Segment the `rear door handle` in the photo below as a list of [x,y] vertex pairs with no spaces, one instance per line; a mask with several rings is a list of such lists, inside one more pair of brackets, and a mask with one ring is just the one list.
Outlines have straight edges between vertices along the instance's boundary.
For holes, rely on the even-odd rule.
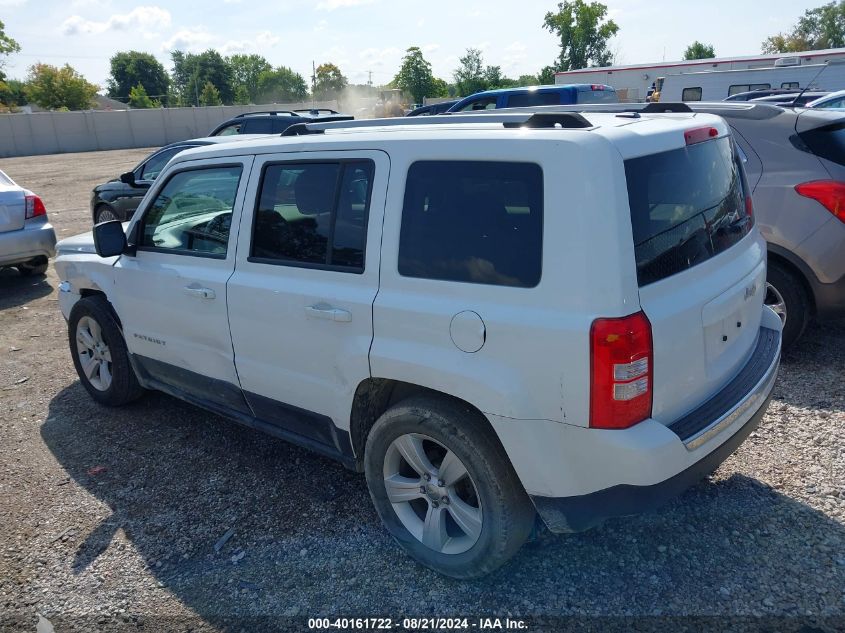
[[188,286],[184,288],[185,293],[191,296],[202,299],[209,300],[215,299],[216,295],[215,291],[209,288],[192,286]]
[[350,322],[352,319],[352,313],[346,310],[321,303],[314,305],[305,307],[306,314],[310,317],[324,319],[339,322]]

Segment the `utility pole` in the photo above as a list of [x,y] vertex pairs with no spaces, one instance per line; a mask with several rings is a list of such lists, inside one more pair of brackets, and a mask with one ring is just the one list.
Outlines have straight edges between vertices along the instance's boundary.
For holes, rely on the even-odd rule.
[[372,79],[372,71],[370,70],[368,70],[368,80],[367,84],[370,88],[371,87],[373,86]]
[[316,78],[316,70],[315,63],[312,59],[312,78],[311,76],[312,84],[312,108],[315,107],[315,100]]

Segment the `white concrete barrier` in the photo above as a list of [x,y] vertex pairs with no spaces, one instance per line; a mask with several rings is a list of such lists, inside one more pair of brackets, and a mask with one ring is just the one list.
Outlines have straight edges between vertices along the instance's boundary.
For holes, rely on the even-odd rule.
[[[288,104],[271,104],[252,106],[222,106],[179,108],[140,109],[112,111],[56,112],[0,114],[0,157],[7,157],[160,146],[177,141],[205,136],[220,123],[243,112],[311,108],[312,102]],[[339,109],[337,101],[316,102],[312,107]]]

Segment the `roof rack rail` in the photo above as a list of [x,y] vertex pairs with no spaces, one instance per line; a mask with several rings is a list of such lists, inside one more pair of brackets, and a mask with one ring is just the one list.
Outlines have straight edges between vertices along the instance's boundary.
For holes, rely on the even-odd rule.
[[[316,121],[304,123],[309,134],[338,129],[357,129],[379,127],[400,127],[405,126],[424,127],[428,126],[489,123],[498,123],[507,128],[529,127],[534,128],[559,128],[579,129],[595,127],[588,120],[576,112],[559,112],[537,113],[529,111],[506,112],[502,111],[490,111],[490,114],[467,114],[463,113],[444,116],[418,117],[401,117],[378,119],[362,119],[346,121]],[[303,133],[297,125],[291,127],[297,128],[286,135],[298,135]]]
[[299,109],[294,109],[293,112],[306,112],[312,114],[319,115],[320,113],[335,114],[339,114],[339,112],[335,110],[328,108],[303,108]]
[[233,118],[242,118],[247,116],[256,115],[285,115],[296,116],[295,111],[283,110],[277,110],[273,111],[255,111],[245,112],[237,115]]

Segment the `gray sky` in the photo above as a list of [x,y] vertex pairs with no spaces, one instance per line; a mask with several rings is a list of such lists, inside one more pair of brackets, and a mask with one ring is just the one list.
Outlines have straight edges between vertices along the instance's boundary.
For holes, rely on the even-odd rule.
[[[308,2],[301,0],[218,0],[167,2],[153,0],[0,0],[0,18],[6,25],[6,33],[21,43],[22,52],[9,58],[6,71],[10,77],[24,78],[27,67],[38,61],[58,65],[68,62],[92,81],[104,87],[109,71],[108,58],[117,51],[134,49],[153,53],[170,69],[169,51],[174,49],[196,52],[212,47],[226,54],[259,52],[275,65],[286,65],[308,77],[312,62],[335,62],[352,83],[365,83],[371,70],[374,84],[386,83],[395,75],[406,47],[421,46],[436,75],[450,82],[458,59],[469,46],[483,50],[485,64],[500,65],[508,76],[533,73],[554,60],[558,50],[555,38],[541,27],[545,12],[556,9],[556,1],[454,0],[319,0]],[[686,46],[697,39],[714,45],[718,56],[757,54],[765,37],[789,28],[806,9],[824,4],[824,0],[806,2],[799,0],[713,0],[704,3],[687,0],[608,0],[609,13],[621,29],[610,45],[620,64],[680,59]]]

